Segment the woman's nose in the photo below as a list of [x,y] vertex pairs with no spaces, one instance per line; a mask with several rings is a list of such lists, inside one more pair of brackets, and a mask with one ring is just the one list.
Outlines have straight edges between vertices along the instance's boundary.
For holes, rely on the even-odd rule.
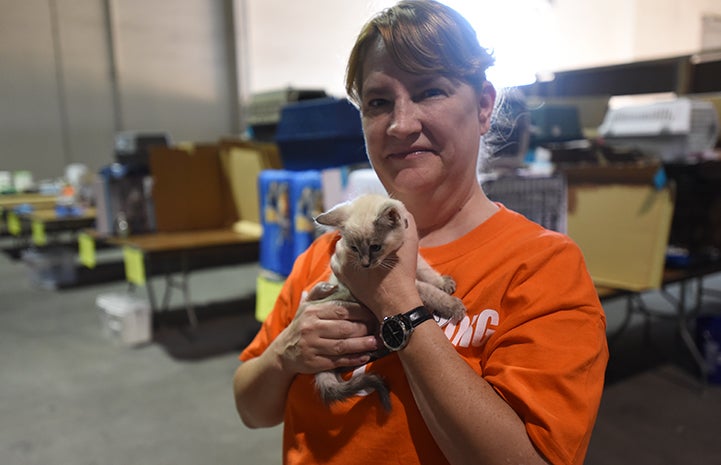
[[421,124],[419,118],[417,106],[411,101],[397,101],[394,105],[392,116],[387,132],[391,136],[399,138],[404,138],[412,134],[420,132],[421,128]]

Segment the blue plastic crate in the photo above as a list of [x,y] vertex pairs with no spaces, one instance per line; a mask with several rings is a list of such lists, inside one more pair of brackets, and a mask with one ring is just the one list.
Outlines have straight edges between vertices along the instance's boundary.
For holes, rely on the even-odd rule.
[[362,130],[360,114],[357,108],[346,99],[339,99],[330,97],[299,102],[285,105],[281,111],[281,118],[277,127],[275,139],[280,151],[284,169],[296,171],[303,170],[315,170],[367,162],[365,146]]

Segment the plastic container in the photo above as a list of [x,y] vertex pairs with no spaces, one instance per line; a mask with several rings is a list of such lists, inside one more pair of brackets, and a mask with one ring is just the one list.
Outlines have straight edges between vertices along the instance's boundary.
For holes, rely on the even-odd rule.
[[295,260],[312,242],[317,237],[318,229],[313,219],[323,211],[321,181],[320,172],[314,170],[302,171],[274,170],[264,170],[258,175],[261,223],[263,231],[260,243],[260,264],[262,268],[284,276],[289,275]]
[[280,151],[284,170],[320,170],[327,168],[367,162],[365,147],[359,110],[347,99],[325,98],[303,101],[286,105],[281,109],[281,118],[277,127],[275,139]]
[[96,299],[96,304],[99,309],[103,334],[118,345],[135,346],[150,342],[152,338],[152,325],[150,305],[146,300],[128,294],[118,293],[108,293],[99,295]]
[[48,247],[40,249],[28,249],[22,253],[22,259],[28,265],[30,282],[34,285],[46,289],[53,290],[63,286],[74,284],[77,279],[77,272],[75,260],[76,256],[76,252],[70,248],[60,247]]
[[288,275],[293,264],[292,219],[290,196],[290,172],[285,170],[264,170],[259,175],[258,182],[260,205],[260,218],[263,231],[260,242],[260,263],[261,267],[284,276]]
[[708,382],[715,384],[721,384],[721,315],[712,315],[697,318],[697,342],[700,350],[704,358],[708,372]]

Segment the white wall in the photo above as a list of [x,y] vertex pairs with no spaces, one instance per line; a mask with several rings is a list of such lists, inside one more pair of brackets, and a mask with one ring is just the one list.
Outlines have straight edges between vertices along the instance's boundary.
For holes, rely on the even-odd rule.
[[231,0],[0,0],[0,170],[30,170],[36,179],[61,177],[67,165],[78,161],[94,171],[113,161],[113,141],[116,130],[165,131],[176,141],[214,141],[223,136],[238,133],[238,106]]
[[227,28],[225,4],[221,1],[173,0],[114,0],[113,5],[117,67],[119,71],[119,89],[123,128],[127,130],[168,131],[174,141],[214,141],[221,135],[227,135],[236,130],[231,119],[231,109],[234,105],[233,83],[230,75],[232,66],[229,62],[228,37],[233,34]]
[[[506,42],[520,42],[519,50],[526,46],[530,52],[518,60],[537,60],[539,71],[554,71],[619,63],[693,53],[700,49],[702,14],[707,13],[721,14],[721,0],[551,0],[535,0],[536,9],[528,8],[534,0],[505,0],[498,2],[486,0],[446,0],[468,17],[487,46],[495,49],[500,66],[509,58],[502,56]],[[362,0],[308,0],[301,2],[278,0],[246,0],[248,8],[250,70],[249,83],[251,92],[288,86],[324,88],[334,94],[343,95],[343,75],[347,54],[360,27],[373,12],[395,2]],[[541,17],[536,10],[547,6],[548,15]]]
[[[108,151],[108,138],[112,133],[112,114],[109,110],[111,98],[105,59],[105,46],[101,2],[83,2],[83,8],[76,8],[72,5],[52,4],[45,0],[26,0],[21,2],[2,0],[0,4],[0,158],[0,169],[25,169],[48,176],[61,174],[65,166],[73,161],[87,162],[99,151]],[[73,27],[57,27],[61,24]]]
[[246,0],[247,9],[249,86],[251,93],[287,87],[323,89],[334,95],[344,95],[343,78],[348,55],[361,26],[377,11],[395,2],[391,1],[351,0],[311,0],[299,1],[277,0]]

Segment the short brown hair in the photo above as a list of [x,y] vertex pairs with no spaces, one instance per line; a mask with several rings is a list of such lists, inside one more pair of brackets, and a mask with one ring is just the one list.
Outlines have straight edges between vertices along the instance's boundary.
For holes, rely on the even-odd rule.
[[363,63],[370,48],[380,39],[396,64],[404,71],[416,74],[437,73],[464,81],[480,91],[486,78],[485,71],[494,61],[492,55],[478,43],[476,32],[467,20],[455,10],[434,0],[402,0],[394,6],[384,10],[368,21],[362,29],[351,52],[346,71],[346,90],[351,100],[359,104],[362,96]]

